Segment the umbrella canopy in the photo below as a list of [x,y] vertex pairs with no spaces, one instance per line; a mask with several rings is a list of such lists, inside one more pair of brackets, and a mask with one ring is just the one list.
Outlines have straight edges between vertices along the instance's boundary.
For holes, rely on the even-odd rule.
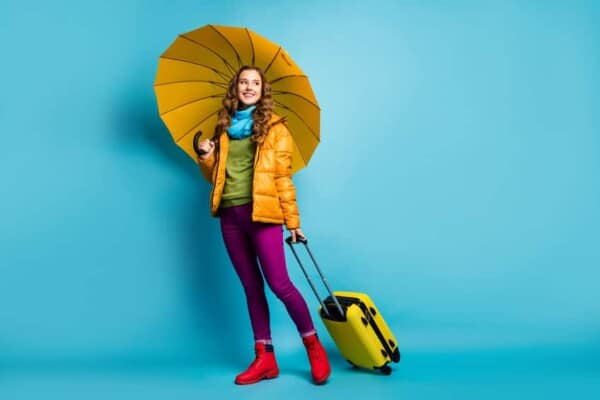
[[161,55],[154,85],[160,115],[177,145],[195,160],[193,141],[194,134],[200,129],[203,133],[201,139],[212,137],[227,89],[228,83],[243,65],[261,67],[272,88],[272,97],[274,101],[274,113],[287,118],[287,125],[294,140],[292,172],[296,172],[307,165],[320,139],[320,110],[308,78],[282,47],[246,28],[208,25],[193,31],[179,35],[167,50]]

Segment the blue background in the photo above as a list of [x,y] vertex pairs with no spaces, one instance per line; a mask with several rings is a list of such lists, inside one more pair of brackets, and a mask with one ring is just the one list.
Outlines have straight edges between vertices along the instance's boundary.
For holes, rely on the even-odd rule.
[[[538,398],[591,397],[600,391],[600,302],[598,296],[600,256],[600,6],[594,1],[380,1],[360,2],[190,1],[20,2],[3,0],[0,4],[2,146],[0,152],[0,397],[5,398],[131,398],[336,398],[367,395],[377,398]],[[347,368],[314,312],[335,372],[325,388],[310,385],[306,356],[284,307],[270,294],[274,340],[282,372],[281,378],[249,387],[235,387],[231,380],[252,358],[252,340],[243,293],[224,250],[217,221],[208,215],[209,188],[193,162],[175,146],[158,116],[152,86],[159,56],[178,35],[209,23],[248,27],[285,47],[311,80],[322,110],[322,140],[308,167],[295,176],[304,231],[332,286],[337,289],[369,292],[397,335],[404,358],[389,378]],[[318,305],[289,252],[289,271],[314,311]]]

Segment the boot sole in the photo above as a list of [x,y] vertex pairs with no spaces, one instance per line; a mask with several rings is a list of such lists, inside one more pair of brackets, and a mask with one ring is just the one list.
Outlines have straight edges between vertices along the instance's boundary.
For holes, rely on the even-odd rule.
[[279,372],[278,370],[274,371],[270,371],[265,374],[257,379],[249,381],[241,381],[235,380],[234,383],[238,385],[247,385],[257,383],[263,380],[273,379],[279,376]]

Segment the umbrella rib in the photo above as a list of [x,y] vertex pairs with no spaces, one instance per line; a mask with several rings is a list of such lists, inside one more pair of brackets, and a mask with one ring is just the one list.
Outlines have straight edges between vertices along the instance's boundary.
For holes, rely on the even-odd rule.
[[304,119],[294,110],[282,103],[278,101],[274,101],[274,103],[275,103],[282,108],[283,108],[296,115],[300,120],[308,129],[318,141],[318,136]]
[[198,83],[200,82],[205,83],[209,83],[224,89],[228,89],[228,85],[224,83],[207,80],[179,80],[177,81],[171,81],[162,83],[158,83],[154,84],[154,87],[162,86],[166,86],[174,84],[185,83]]
[[186,136],[193,132],[197,132],[197,128],[208,119],[217,114],[221,111],[219,110],[216,111],[210,114],[204,118],[190,130],[184,134],[175,141],[175,143],[177,143]]
[[224,96],[220,94],[218,95],[205,96],[201,98],[197,98],[188,102],[181,104],[178,105],[167,111],[160,113],[161,117],[169,113],[178,109],[197,102],[208,99],[213,98],[221,98]]
[[229,77],[222,72],[216,69],[206,65],[183,59],[173,57],[163,56],[162,55],[161,59],[167,59],[175,61],[177,61],[199,66],[210,70],[214,72],[220,76],[226,81],[230,81],[230,77]]
[[[232,49],[236,55],[238,63],[241,66],[242,61],[240,56],[236,49],[226,36],[215,27],[213,25],[209,25],[212,29],[220,35],[229,45]],[[233,67],[231,72],[235,75],[237,71],[233,70]]]
[[281,103],[277,101],[273,101],[275,103],[282,108],[283,108],[296,115],[300,120],[307,128],[316,139],[318,143],[319,137],[300,115],[294,110]]
[[288,75],[282,76],[276,79],[270,81],[271,84],[275,83],[288,78],[298,77],[301,78],[309,78],[305,75],[299,75],[295,74],[293,75]]
[[275,95],[286,94],[298,97],[304,100],[319,110],[320,110],[320,107],[307,98],[303,96],[296,93],[285,91],[274,91],[273,90],[272,95]]
[[282,47],[280,46],[274,56],[271,60],[268,65],[263,72],[264,72],[265,75],[270,68],[274,62],[276,58],[280,53],[282,49]]
[[305,166],[309,164],[308,163],[306,159],[300,150],[300,148],[296,143],[297,150],[298,148],[298,153],[299,153]]
[[248,36],[249,42],[250,40],[251,49],[252,51],[251,66],[255,66],[255,53],[254,44],[252,40],[252,38],[248,29],[246,28],[244,28]]
[[296,143],[297,150],[298,148],[298,153],[299,153],[305,166],[308,165],[308,162],[304,155],[300,149],[300,148]]
[[227,60],[221,55],[207,46],[188,37],[183,34],[179,36],[191,42],[208,50],[212,53],[216,55],[218,58],[222,60],[224,64],[225,64],[232,74],[236,74],[233,68]]

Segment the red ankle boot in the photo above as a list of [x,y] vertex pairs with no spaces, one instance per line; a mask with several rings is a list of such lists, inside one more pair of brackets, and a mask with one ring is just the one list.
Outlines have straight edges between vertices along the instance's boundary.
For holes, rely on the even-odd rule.
[[247,370],[238,375],[235,380],[235,383],[240,385],[251,384],[258,382],[263,379],[271,379],[277,377],[279,373],[279,370],[275,358],[272,345],[258,342],[255,345],[255,351],[256,357]]
[[311,368],[312,378],[316,384],[323,384],[328,378],[331,372],[331,370],[327,355],[325,350],[318,338],[316,334],[314,334],[303,338],[303,342],[306,348]]

